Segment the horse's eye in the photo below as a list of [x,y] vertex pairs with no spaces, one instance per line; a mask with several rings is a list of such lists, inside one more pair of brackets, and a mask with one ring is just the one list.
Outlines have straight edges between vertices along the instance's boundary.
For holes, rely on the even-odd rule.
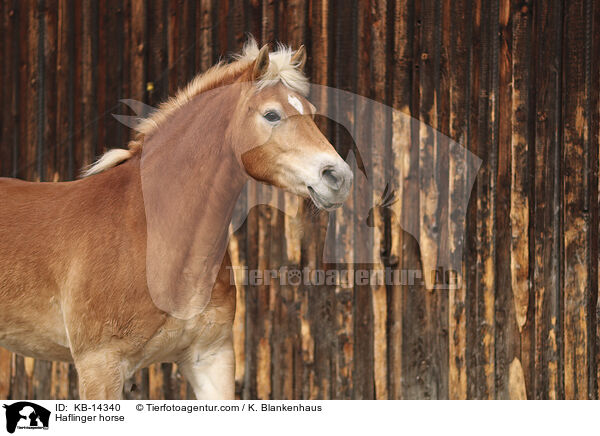
[[266,120],[270,122],[276,122],[281,120],[281,118],[279,114],[277,112],[273,111],[269,111],[263,115]]

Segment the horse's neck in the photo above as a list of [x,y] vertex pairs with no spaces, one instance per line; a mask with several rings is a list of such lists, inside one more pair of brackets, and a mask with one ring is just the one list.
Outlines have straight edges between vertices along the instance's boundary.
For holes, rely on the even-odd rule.
[[239,177],[240,168],[236,161],[229,156],[209,155],[205,159],[202,173],[188,185],[183,193],[186,203],[183,209],[190,212],[193,218],[189,221],[189,225],[181,230],[185,232],[190,231],[194,244],[192,248],[196,256],[210,256],[216,253],[222,253],[227,242],[228,230],[235,205],[245,181]]

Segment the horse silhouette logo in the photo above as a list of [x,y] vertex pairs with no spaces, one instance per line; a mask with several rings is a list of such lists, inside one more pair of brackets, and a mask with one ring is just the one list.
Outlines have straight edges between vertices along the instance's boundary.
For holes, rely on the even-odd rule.
[[[382,213],[391,220],[391,225],[416,242],[419,249],[420,263],[418,277],[426,289],[456,289],[461,286],[462,262],[468,202],[482,160],[458,142],[417,119],[384,104],[350,92],[311,83],[311,101],[328,103],[316,108],[316,114],[336,123],[350,134],[354,144],[344,159],[353,172],[353,193],[351,199],[330,212],[321,260],[324,264],[351,265],[379,264],[381,260],[383,235],[376,221],[382,222]],[[147,258],[148,286],[154,303],[162,310],[180,317],[188,318],[202,311],[210,299],[210,292],[198,293],[197,289],[212,289],[226,249],[226,242],[215,247],[210,256],[187,261],[189,265],[199,265],[200,273],[173,273],[164,267],[165,244],[172,244],[173,238],[182,237],[182,247],[190,243],[185,230],[192,214],[177,196],[180,185],[172,180],[157,180],[152,165],[145,167],[145,157],[153,154],[152,147],[144,147],[140,170],[147,221]],[[229,237],[242,226],[251,210],[258,205],[270,205],[290,217],[298,217],[300,209],[299,196],[250,178],[240,192],[232,193],[237,199],[230,214]],[[137,130],[140,122],[157,109],[138,101],[125,98],[122,102],[137,115],[113,115],[120,123]],[[164,297],[162,277],[182,277],[177,301]],[[177,168],[186,166],[186,154],[174,154],[168,165],[173,166],[172,174],[178,174]],[[165,219],[164,210],[178,210],[171,215],[177,219]],[[412,160],[418,162],[418,171],[414,171]],[[349,112],[361,116],[346,116]]]
[[14,433],[17,428],[22,429],[48,429],[50,416],[51,412],[43,407],[31,402],[22,401],[7,405],[2,405],[6,410],[6,428],[9,433]]

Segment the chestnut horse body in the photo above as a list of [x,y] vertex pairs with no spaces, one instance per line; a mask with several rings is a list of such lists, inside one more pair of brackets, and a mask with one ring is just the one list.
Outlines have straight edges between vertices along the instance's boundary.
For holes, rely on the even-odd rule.
[[[299,71],[304,61],[304,52],[283,49],[270,55],[266,46],[259,51],[251,39],[238,61],[213,68],[165,105],[141,127],[142,134],[127,149],[107,153],[81,180],[59,183],[34,183],[0,178],[0,344],[13,352],[41,359],[74,362],[78,372],[82,399],[121,399],[124,380],[140,368],[156,362],[175,361],[199,398],[234,399],[234,361],[232,328],[235,311],[235,286],[231,280],[226,250],[227,230],[237,196],[249,176],[312,199],[319,208],[330,209],[339,205],[348,195],[353,173],[314,125],[311,115],[315,109],[304,99],[305,79]],[[149,199],[161,188],[161,204],[149,204]]]

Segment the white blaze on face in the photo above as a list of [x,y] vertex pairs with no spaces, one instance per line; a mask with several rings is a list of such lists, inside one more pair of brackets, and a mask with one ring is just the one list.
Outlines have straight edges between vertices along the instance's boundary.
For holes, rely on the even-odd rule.
[[288,94],[288,101],[302,116],[303,112],[303,106],[300,100],[296,97],[290,94],[289,96]]

